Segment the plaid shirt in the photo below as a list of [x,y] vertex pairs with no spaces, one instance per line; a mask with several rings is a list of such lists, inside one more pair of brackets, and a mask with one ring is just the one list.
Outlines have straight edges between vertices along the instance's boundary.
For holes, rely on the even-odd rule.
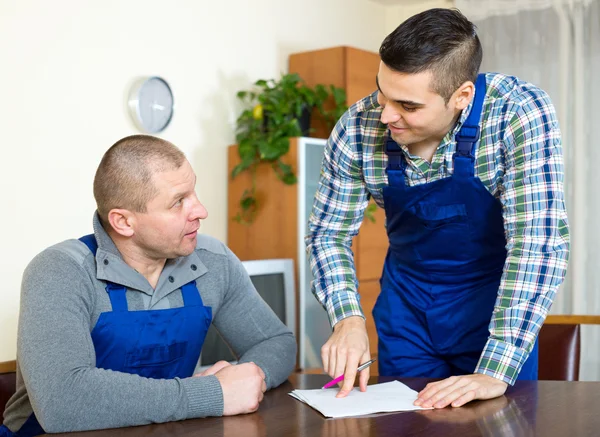
[[[490,333],[475,372],[491,375],[512,385],[529,354],[566,272],[569,247],[569,235],[563,189],[563,162],[560,132],[553,105],[545,92],[514,77],[488,73],[481,127],[481,138],[476,153],[475,174],[492,195],[501,202],[508,252],[494,310],[489,327]],[[352,106],[336,125],[327,143],[320,180],[309,222],[309,234],[305,239],[314,277],[313,292],[326,309],[332,326],[344,318],[355,315],[364,317],[361,308],[351,244],[352,238],[357,234],[370,198],[383,208],[382,188],[388,185],[386,171],[387,157],[382,149],[388,128],[380,122],[381,109],[375,92]],[[453,172],[453,154],[456,148],[454,137],[466,119],[473,103],[462,113],[455,127],[444,137],[430,163],[402,148],[407,159],[406,182],[410,186],[432,182],[450,176]]]

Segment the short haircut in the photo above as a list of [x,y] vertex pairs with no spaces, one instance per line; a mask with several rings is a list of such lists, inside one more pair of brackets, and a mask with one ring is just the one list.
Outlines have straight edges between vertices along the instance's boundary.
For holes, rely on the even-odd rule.
[[124,138],[115,143],[104,155],[95,174],[93,189],[99,215],[101,220],[104,225],[108,224],[108,212],[116,207],[137,212],[146,212],[147,203],[158,194],[152,179],[154,173],[180,168],[186,158],[184,153],[171,143],[167,141],[156,137],[145,135],[132,135]]
[[442,96],[447,104],[454,92],[466,81],[476,81],[483,55],[481,44],[476,33],[476,26],[471,22],[457,9],[434,8],[420,13],[409,18],[387,36],[381,45],[379,53],[382,61],[385,65],[396,72],[414,74],[428,71],[432,72],[432,90]]

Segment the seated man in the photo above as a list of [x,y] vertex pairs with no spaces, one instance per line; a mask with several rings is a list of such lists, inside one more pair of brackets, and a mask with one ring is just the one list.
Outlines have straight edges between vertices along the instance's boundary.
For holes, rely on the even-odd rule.
[[[93,222],[94,234],[60,243],[45,250],[34,258],[24,272],[19,323],[17,391],[7,404],[0,436],[31,436],[46,432],[61,432],[121,427],[202,417],[249,413],[257,409],[265,391],[284,382],[295,365],[296,343],[293,335],[259,296],[239,260],[225,245],[210,237],[197,234],[201,221],[208,213],[195,194],[196,177],[184,154],[170,142],[154,137],[137,135],[121,139],[106,152],[96,172],[94,187],[97,210]],[[212,322],[239,358],[237,366],[221,361],[198,375],[194,373],[207,330]]]

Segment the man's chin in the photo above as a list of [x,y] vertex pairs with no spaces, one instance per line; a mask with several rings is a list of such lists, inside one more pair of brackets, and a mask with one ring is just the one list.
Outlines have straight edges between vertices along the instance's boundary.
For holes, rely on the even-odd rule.
[[410,135],[407,133],[403,133],[401,134],[392,134],[391,136],[392,138],[397,144],[402,145],[409,147],[414,144],[418,143],[424,139],[417,137],[413,136],[415,135]]
[[189,256],[195,251],[197,243],[197,235],[196,235],[192,238],[186,238],[180,248],[181,252],[180,256]]
[[391,133],[391,136],[394,141],[399,144],[407,144],[408,139],[409,141],[409,135],[408,137],[407,133]]

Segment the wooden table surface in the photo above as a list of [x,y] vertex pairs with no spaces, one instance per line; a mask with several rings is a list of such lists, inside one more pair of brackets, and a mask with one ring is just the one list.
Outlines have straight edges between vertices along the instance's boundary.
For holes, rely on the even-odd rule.
[[[562,437],[600,436],[600,382],[525,381],[516,383],[504,396],[493,400],[472,402],[461,408],[380,414],[372,416],[340,419],[327,419],[313,409],[288,395],[294,388],[304,389],[319,388],[330,379],[323,375],[309,375],[295,374],[281,386],[267,393],[258,411],[248,415],[217,418],[198,419],[128,428],[64,434],[70,437],[198,436],[205,437],[221,436],[230,437],[295,436],[318,437],[399,436],[455,437],[482,436],[525,436]],[[429,380],[424,378],[397,378],[415,390],[421,390]],[[395,378],[372,377],[370,383],[391,381]]]

